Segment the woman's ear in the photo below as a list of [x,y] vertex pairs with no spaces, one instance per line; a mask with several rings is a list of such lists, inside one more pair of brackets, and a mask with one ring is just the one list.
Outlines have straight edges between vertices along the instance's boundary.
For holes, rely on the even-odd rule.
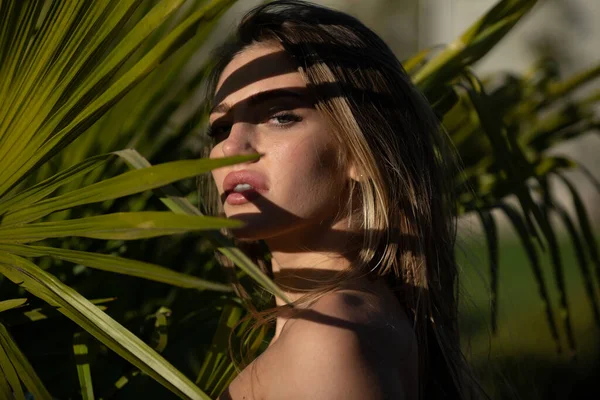
[[363,174],[359,172],[354,163],[350,163],[350,167],[348,169],[348,177],[353,180],[357,182],[361,182],[364,178],[363,179]]

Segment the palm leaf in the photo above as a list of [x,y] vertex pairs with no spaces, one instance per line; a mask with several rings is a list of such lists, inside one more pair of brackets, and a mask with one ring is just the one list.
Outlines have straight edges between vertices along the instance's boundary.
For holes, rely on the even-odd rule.
[[15,206],[23,208],[33,203],[40,201],[62,186],[67,184],[87,174],[95,169],[105,165],[115,158],[115,154],[106,154],[89,158],[78,164],[66,169],[55,175],[36,184],[28,189],[16,192],[9,196],[0,197],[0,214],[4,214],[7,210],[11,210]]
[[0,322],[0,348],[4,348],[15,369],[18,374],[20,379],[31,393],[35,399],[46,400],[51,400],[52,397],[39,378],[25,356],[20,350],[4,326]]
[[530,218],[530,212],[543,229],[544,225],[544,217],[539,208],[533,200],[525,183],[526,179],[530,176],[532,169],[524,158],[518,151],[518,147],[512,146],[508,141],[504,126],[500,118],[490,112],[490,106],[487,95],[480,81],[471,73],[466,74],[469,86],[464,86],[479,117],[482,129],[491,143],[494,155],[506,175],[507,182],[511,184],[512,190],[518,198],[525,215],[528,228],[532,235],[537,238],[541,246],[544,247],[535,225]]
[[544,216],[545,229],[543,228],[548,245],[555,285],[559,296],[559,304],[560,314],[566,334],[571,358],[576,358],[576,344],[571,322],[571,318],[566,289],[564,274],[564,268],[556,236],[552,228],[549,223],[549,213],[548,206],[545,205],[541,208]]
[[[212,30],[220,15],[231,5],[232,1],[221,1],[217,7],[203,18],[197,32],[174,54],[163,62],[117,103],[111,110],[59,155],[58,161],[63,168],[100,152],[108,152],[127,147],[134,147],[144,155],[152,158],[157,151],[165,152],[169,141],[175,141],[179,147],[182,141],[196,124],[183,117],[190,110],[203,109],[196,106],[195,96],[200,82],[194,80],[196,75],[188,73],[191,68],[196,69],[197,62],[193,55],[201,51],[201,47]],[[205,3],[200,0],[188,0],[185,6],[166,23],[152,35],[149,45],[153,45],[183,19],[198,9],[198,4]],[[107,173],[97,169],[90,179],[95,182],[102,173],[111,175],[120,164],[109,166]],[[146,51],[145,47],[133,55],[128,62],[137,61]],[[75,181],[69,189],[78,187]],[[151,134],[153,140],[145,140]],[[121,69],[128,69],[127,64]]]
[[94,394],[88,350],[88,342],[85,336],[80,332],[74,333],[73,344],[73,352],[76,364],[78,377],[81,389],[82,400],[94,400]]
[[6,311],[11,309],[20,307],[24,305],[27,301],[27,298],[19,298],[17,299],[12,299],[1,301],[0,302],[0,312]]
[[490,211],[484,210],[479,210],[478,213],[483,225],[487,240],[489,258],[491,279],[490,283],[491,309],[491,317],[492,331],[495,335],[497,331],[497,316],[498,282],[498,267],[499,263],[498,240],[497,229],[495,221]]
[[223,228],[235,228],[243,225],[238,221],[215,217],[177,215],[170,212],[128,212],[102,215],[63,221],[34,223],[21,226],[0,227],[0,243],[27,243],[49,238],[69,237],[74,236],[101,239],[130,240],[155,237],[165,235],[184,233],[195,230],[213,230]]
[[101,270],[132,276],[164,283],[178,287],[202,290],[211,290],[223,292],[229,292],[233,289],[228,285],[209,281],[168,269],[157,265],[110,255],[41,246],[33,246],[13,244],[0,244],[0,250],[24,257],[38,257],[47,256]]
[[[74,139],[90,126],[128,91],[181,45],[183,38],[187,38],[204,18],[211,17],[232,1],[214,1],[191,15],[183,21],[127,71],[122,74],[115,82],[107,86],[106,81],[152,31],[161,25],[168,16],[178,8],[182,0],[170,2],[159,2],[109,54],[95,69],[88,71],[87,80],[82,80],[78,86],[67,95],[69,87],[66,83],[53,88],[51,95],[37,96],[40,110],[37,114],[31,108],[26,111],[36,116],[35,120],[13,126],[7,131],[0,125],[0,131],[6,144],[2,146],[2,150],[11,149],[10,157],[3,157],[0,162],[0,193],[3,193],[23,178],[26,173],[48,159]],[[72,67],[60,82],[70,82],[84,62],[83,56],[91,56],[90,51],[78,53],[67,47],[81,57],[71,61],[67,56],[59,57],[60,62],[53,63],[46,74],[40,73],[42,78],[48,79],[48,87],[58,80],[57,76],[64,66],[60,63],[70,61]],[[77,25],[79,29],[83,30],[81,40],[95,26],[93,22],[98,22],[104,9],[101,4],[112,4],[114,13],[121,12],[116,16],[107,20],[119,22],[125,18],[128,2],[92,2],[88,11],[91,16],[95,10],[97,18],[88,24]],[[50,24],[56,31],[58,36],[55,40],[69,32],[68,25],[60,25],[63,17],[73,23],[78,3],[64,2],[58,9],[58,16]],[[101,32],[108,34],[117,28],[102,18]],[[51,53],[58,50],[50,47],[44,51]],[[55,113],[50,115],[51,110],[60,105]],[[60,104],[61,97],[65,99],[64,104]],[[102,37],[99,33],[93,37]],[[90,46],[86,42],[86,49]],[[36,77],[30,79],[35,82]]]
[[101,342],[173,392],[181,397],[193,399],[210,399],[205,394],[157,353],[137,337],[72,289],[64,284],[29,261],[6,252],[0,250],[0,271],[12,281],[19,284],[29,292],[56,307],[60,307],[60,312],[76,323]]
[[[89,68],[91,59],[107,39],[114,35],[127,19],[137,2],[129,0],[120,2],[73,3],[69,2],[53,3],[40,32],[33,34],[33,23],[24,28],[31,32],[20,37],[33,36],[32,48],[39,51],[23,54],[7,54],[14,60],[22,58],[20,71],[27,72],[11,79],[11,102],[15,107],[8,108],[6,121],[11,123],[0,126],[7,144],[2,146],[4,166],[12,166],[0,171],[0,193],[4,192],[42,158],[48,156],[59,140],[74,129],[60,129],[66,118],[74,120],[69,124],[72,128],[80,121],[85,107],[95,96],[99,88],[98,82],[106,81],[139,44],[175,10],[181,1],[171,2],[171,6],[164,3],[157,5],[133,30],[137,35],[131,35],[129,40],[118,46],[93,71]],[[80,72],[87,72],[85,81],[80,74],[78,90],[74,90],[71,83]],[[43,80],[47,83],[40,92],[39,82]],[[119,96],[119,88],[113,86],[113,93]],[[92,42],[85,41],[93,31]],[[15,52],[26,47],[14,46]],[[37,91],[33,97],[33,90]]]
[[0,366],[0,400],[14,400],[15,398],[12,391],[9,383],[7,379]]
[[[171,314],[171,310],[165,307],[160,307],[157,312],[147,317],[146,320],[155,319],[152,341],[150,344],[155,351],[162,353],[166,347],[168,339],[167,328],[167,319]],[[140,370],[134,367],[121,376],[115,383],[110,393],[104,397],[110,398],[113,397],[116,392],[124,387],[137,376],[139,376]]]
[[246,317],[243,321],[244,310],[238,303],[228,302],[223,307],[220,319],[210,347],[205,357],[195,382],[212,396],[219,396],[237,375],[238,370],[229,355],[229,343],[232,338],[234,342],[234,347],[246,347],[248,351],[245,355],[247,359],[254,357],[263,343],[266,335],[266,326],[252,330],[249,335],[245,336],[251,320]]
[[589,269],[585,250],[578,232],[570,216],[563,206],[553,203],[551,208],[556,211],[560,217],[571,239],[582,278],[583,284],[592,310],[595,323],[600,329],[600,309],[599,309],[594,288],[594,279]]
[[257,156],[240,156],[227,159],[208,159],[177,161],[156,166],[142,170],[129,171],[120,175],[62,195],[33,204],[18,205],[5,214],[2,220],[2,226],[21,224],[36,220],[53,212],[82,205],[118,198],[163,186],[174,181],[198,175],[216,168],[258,158]]
[[587,247],[592,262],[595,267],[597,281],[600,285],[600,257],[597,246],[595,236],[589,221],[589,217],[585,209],[583,202],[573,184],[562,174],[557,172],[556,175],[567,187],[570,194],[577,214],[579,226]]
[[25,400],[25,396],[23,391],[19,377],[6,351],[3,346],[0,346],[0,369],[1,375],[5,378],[7,385],[8,398],[11,398],[11,394],[13,399],[21,400]]
[[551,335],[555,343],[557,352],[561,353],[561,345],[558,332],[558,328],[555,321],[554,313],[552,308],[548,291],[540,264],[538,254],[529,234],[526,226],[518,211],[512,206],[504,202],[501,202],[496,206],[505,213],[518,235],[529,259],[532,270],[538,290],[539,295],[542,302],[542,307],[545,312],[547,321]]
[[501,0],[457,39],[446,47],[443,51],[433,57],[419,70],[413,74],[413,80],[429,99],[433,90],[437,90],[463,72],[464,68],[479,60],[493,48],[535,4],[537,0]]
[[[7,315],[3,316],[3,321],[10,327],[22,324],[34,322],[63,315],[56,308],[48,305],[45,306],[27,310],[20,313],[15,312],[7,313]],[[100,299],[91,299],[90,302],[96,305],[99,309],[103,311],[107,309],[107,306],[102,305],[102,304],[116,300],[116,298],[104,298]]]
[[242,316],[243,310],[238,304],[232,303],[228,303],[224,305],[210,348],[206,354],[195,382],[197,384],[205,390],[210,391],[215,386],[213,383],[216,378],[223,376],[227,365],[230,361],[228,356],[229,340],[231,334],[235,326]]

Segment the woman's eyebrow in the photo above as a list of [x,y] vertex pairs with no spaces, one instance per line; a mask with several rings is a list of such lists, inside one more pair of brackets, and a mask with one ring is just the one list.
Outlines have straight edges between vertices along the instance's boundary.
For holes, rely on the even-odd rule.
[[[244,108],[249,107],[255,107],[265,102],[275,100],[280,100],[286,98],[293,98],[307,104],[313,104],[307,99],[308,92],[306,88],[297,87],[299,88],[291,88],[268,90],[257,93],[233,105],[236,107],[243,106]],[[211,109],[209,114],[218,113],[226,113],[230,111],[232,107],[229,103],[222,102]]]

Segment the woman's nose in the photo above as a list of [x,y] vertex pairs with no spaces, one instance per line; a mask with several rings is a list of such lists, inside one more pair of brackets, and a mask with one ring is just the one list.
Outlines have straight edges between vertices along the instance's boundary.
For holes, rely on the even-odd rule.
[[254,138],[253,125],[245,122],[239,122],[232,125],[228,138],[224,140],[222,147],[223,153],[225,157],[247,154],[253,154],[257,152],[253,144]]

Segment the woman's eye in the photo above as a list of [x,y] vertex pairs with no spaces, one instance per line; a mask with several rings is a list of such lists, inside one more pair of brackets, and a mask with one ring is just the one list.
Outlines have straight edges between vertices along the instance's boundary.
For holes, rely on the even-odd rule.
[[275,122],[276,125],[285,126],[285,125],[289,125],[295,122],[298,122],[302,120],[302,118],[292,113],[278,113],[280,114],[273,115],[270,119],[270,120]]

